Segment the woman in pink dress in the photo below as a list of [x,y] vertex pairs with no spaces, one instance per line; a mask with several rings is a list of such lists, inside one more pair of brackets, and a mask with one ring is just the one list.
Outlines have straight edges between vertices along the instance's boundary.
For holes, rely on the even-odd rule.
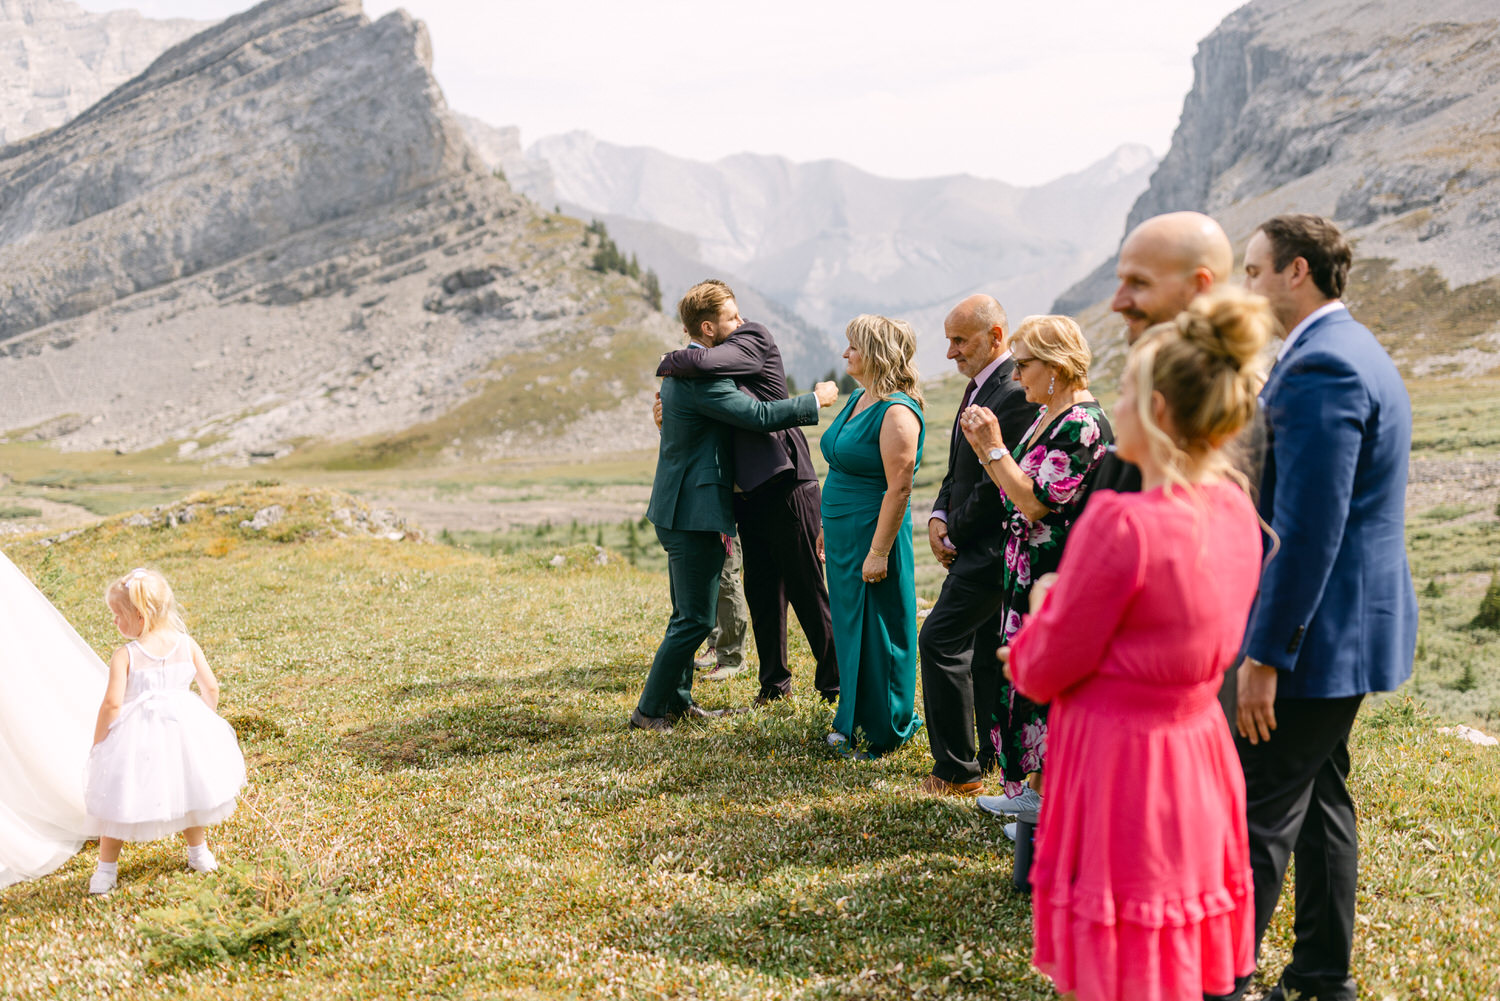
[[1248,854],[1243,776],[1217,693],[1223,674],[1236,658],[1261,570],[1262,540],[1258,516],[1221,449],[1253,417],[1257,383],[1251,368],[1275,323],[1263,299],[1231,288],[1199,298],[1173,322],[1157,326],[1132,348],[1113,419],[1119,455],[1142,469],[1140,494],[1100,493],[1076,525],[1054,581],[1041,580],[1031,594],[1032,613],[1008,650],[1008,669],[1018,690],[1036,702],[1051,702],[1048,786],[1032,869],[1035,964],[1078,1001],[1191,1001],[1230,993],[1253,969],[1254,906]]

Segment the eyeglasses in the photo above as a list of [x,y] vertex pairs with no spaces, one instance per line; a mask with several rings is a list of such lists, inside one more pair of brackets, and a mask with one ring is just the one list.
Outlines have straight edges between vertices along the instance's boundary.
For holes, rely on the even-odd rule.
[[1028,358],[1015,357],[1015,366],[1017,371],[1022,371],[1028,365],[1036,362],[1038,360],[1034,357],[1026,357]]

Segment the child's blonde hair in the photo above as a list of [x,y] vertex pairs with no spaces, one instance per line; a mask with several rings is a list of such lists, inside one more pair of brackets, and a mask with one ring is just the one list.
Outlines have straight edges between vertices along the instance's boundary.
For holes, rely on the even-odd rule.
[[136,568],[110,584],[105,593],[106,604],[111,608],[128,607],[134,610],[142,620],[142,631],[147,634],[167,625],[185,633],[185,625],[171,587],[162,574],[149,568]]

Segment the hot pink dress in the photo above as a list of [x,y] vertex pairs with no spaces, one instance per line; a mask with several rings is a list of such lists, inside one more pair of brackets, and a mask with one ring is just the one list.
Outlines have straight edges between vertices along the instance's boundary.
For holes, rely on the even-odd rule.
[[1097,494],[1073,530],[1053,589],[1011,644],[1010,666],[1019,692],[1051,706],[1047,777],[1033,868],[1034,962],[1062,992],[1074,992],[1079,1000],[1191,1001],[1232,991],[1235,977],[1252,972],[1254,909],[1247,840],[1243,775],[1216,693],[1239,649],[1261,569],[1261,539],[1255,510],[1237,486],[1221,482],[1190,491]]

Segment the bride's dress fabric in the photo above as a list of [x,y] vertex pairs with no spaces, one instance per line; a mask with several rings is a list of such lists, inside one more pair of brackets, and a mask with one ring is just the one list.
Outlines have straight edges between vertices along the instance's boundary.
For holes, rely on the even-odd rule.
[[98,710],[107,684],[108,668],[21,570],[0,553],[0,887],[47,874],[67,861],[94,832],[83,805],[84,777]]

